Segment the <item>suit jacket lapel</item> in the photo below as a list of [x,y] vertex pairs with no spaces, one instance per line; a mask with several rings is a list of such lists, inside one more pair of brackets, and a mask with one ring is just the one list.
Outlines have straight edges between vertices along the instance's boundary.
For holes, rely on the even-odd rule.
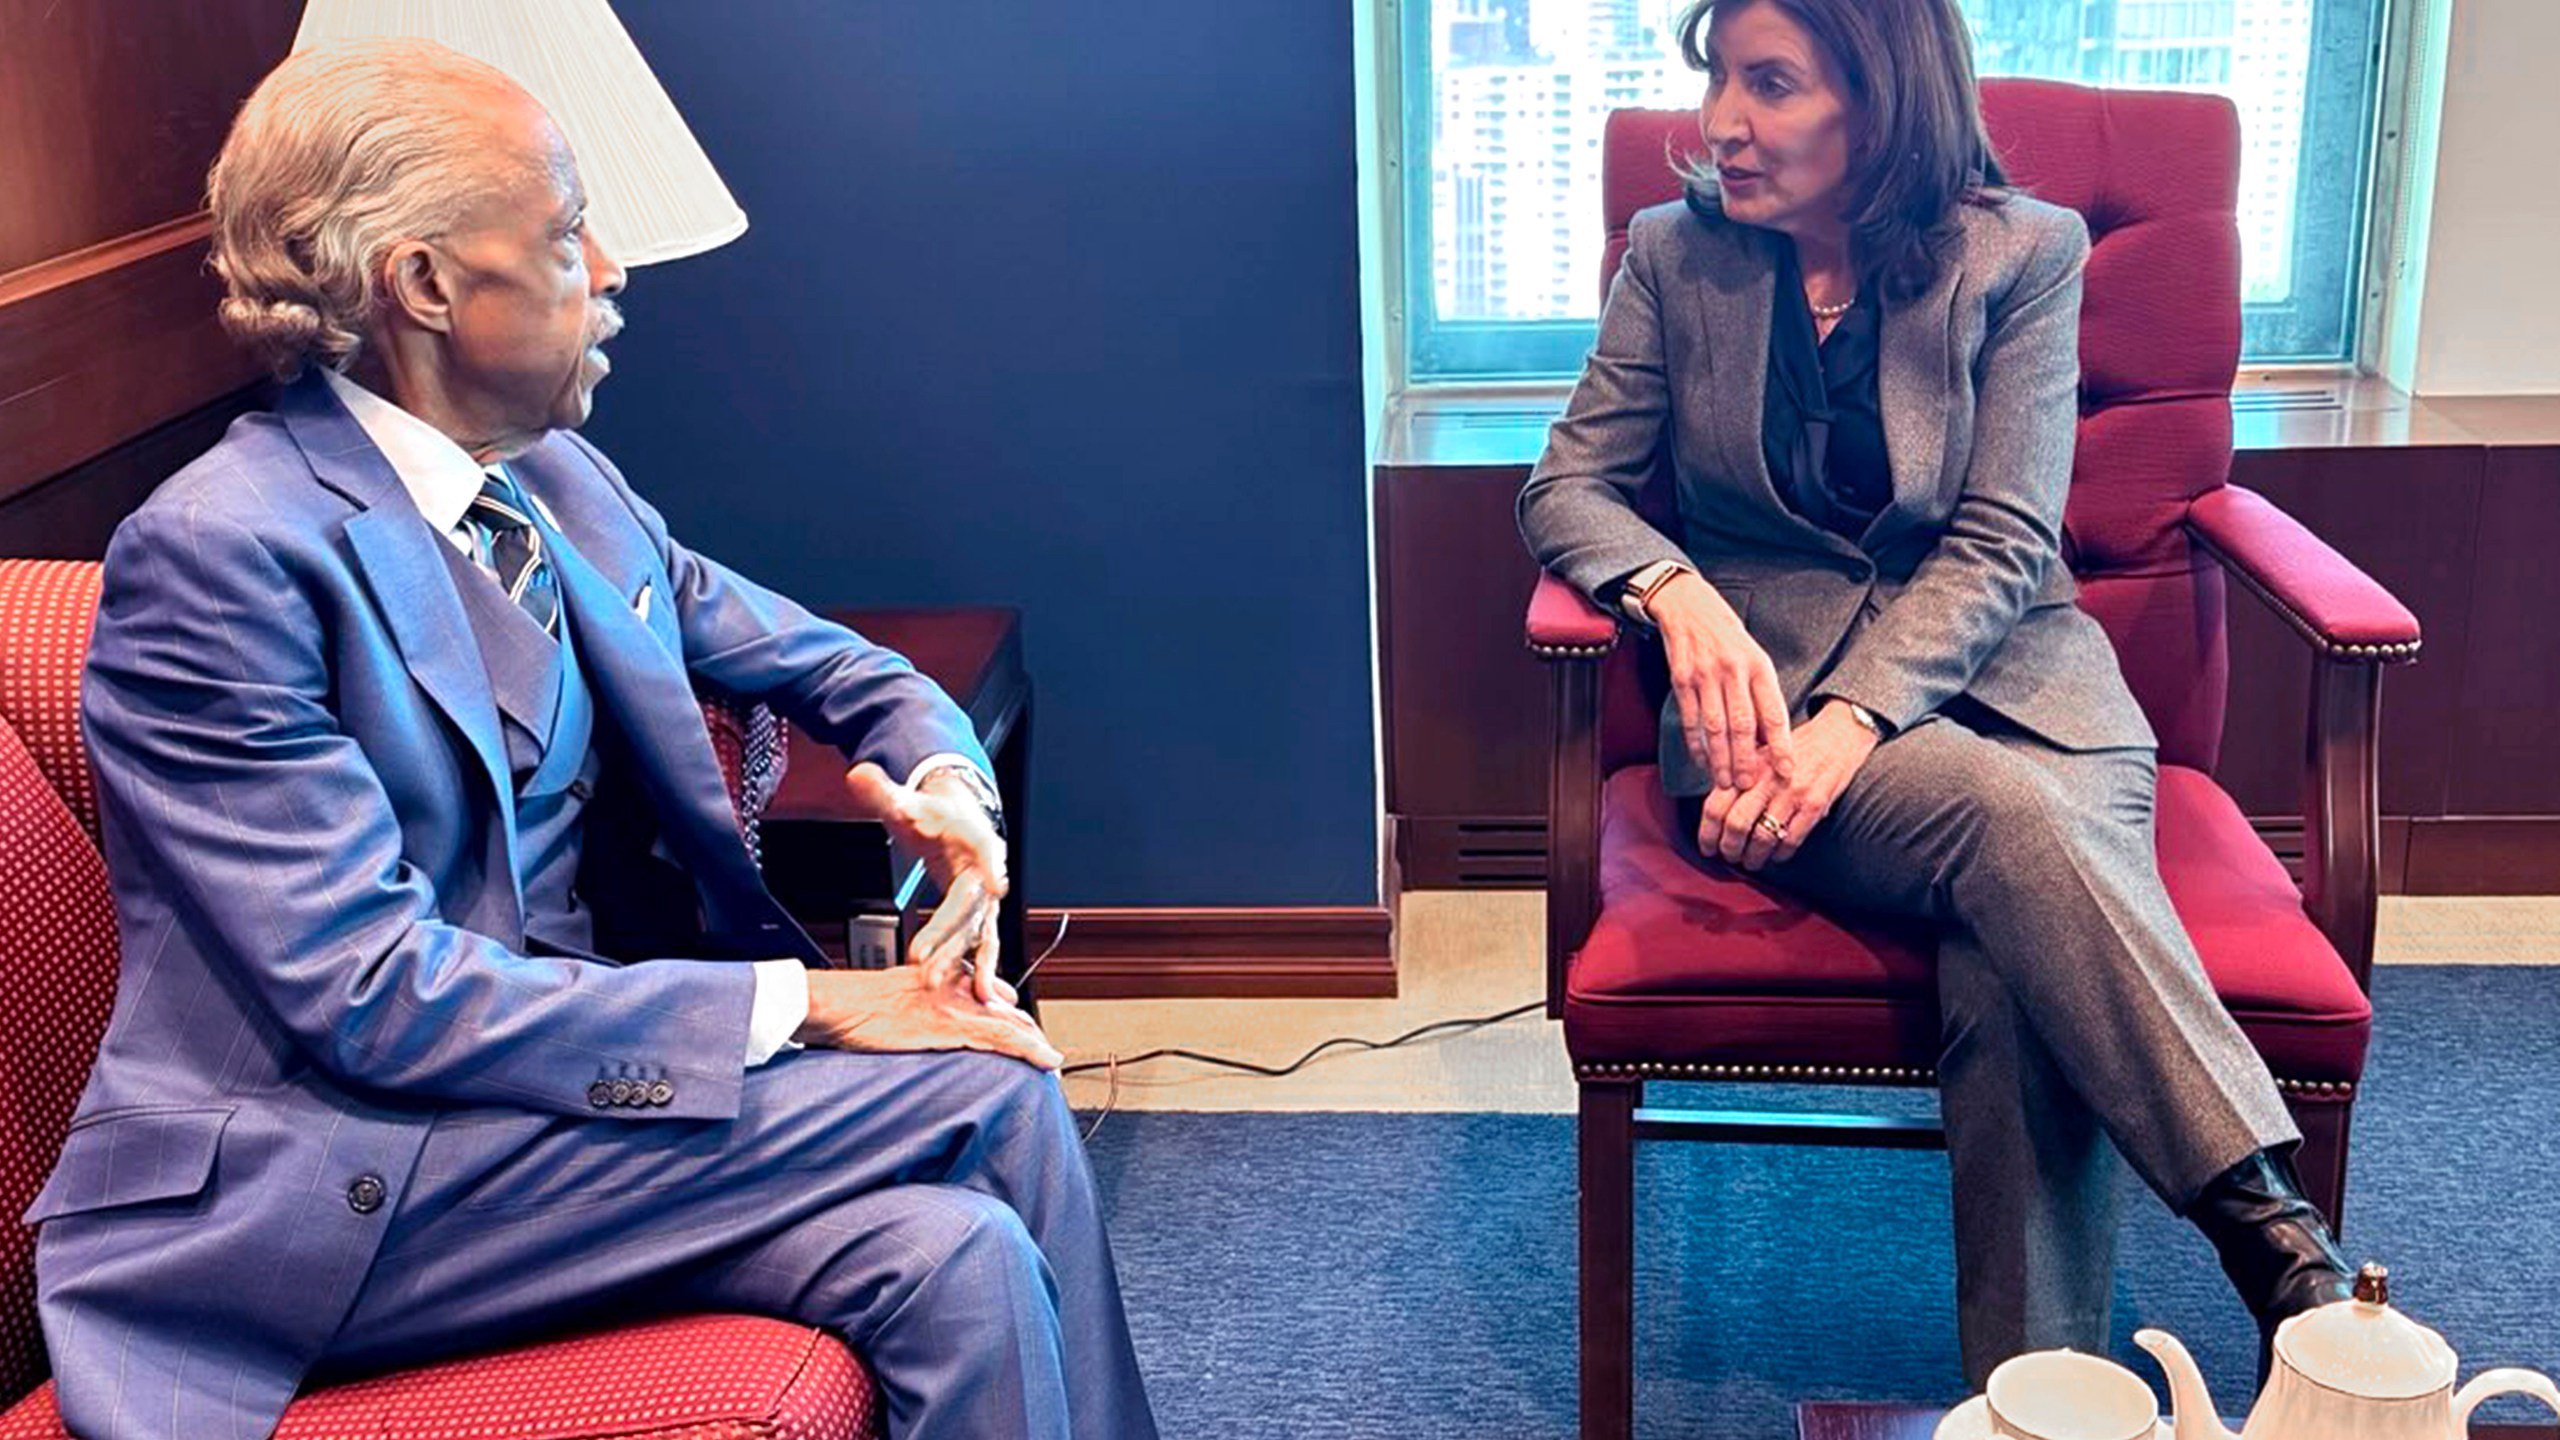
[[357,567],[410,675],[455,727],[479,762],[501,824],[503,853],[511,890],[516,866],[512,788],[496,703],[470,624],[442,551],[450,547],[421,517],[390,464],[315,373],[286,389],[276,408],[320,481],[361,507],[343,528]]
[[1719,473],[1743,478],[1757,499],[1783,512],[1785,508],[1773,485],[1761,439],[1775,287],[1774,237],[1747,225],[1723,224],[1710,229],[1732,243],[1703,248],[1703,272],[1684,284],[1709,356],[1708,373],[1695,383],[1711,387],[1709,444]]
[[565,617],[599,710],[611,715],[629,740],[635,769],[654,804],[664,834],[677,859],[696,880],[710,931],[748,950],[823,963],[823,955],[770,896],[737,828],[734,807],[686,673],[612,585],[553,526],[543,524],[559,580]]
[[1777,492],[1763,443],[1767,384],[1780,259],[1776,246],[1792,243],[1778,234],[1742,224],[1720,224],[1709,228],[1729,242],[1708,247],[1701,274],[1687,286],[1710,357],[1710,374],[1695,383],[1712,391],[1702,400],[1717,474],[1741,478],[1751,500],[1772,522],[1771,536],[1815,549],[1848,555],[1854,549],[1848,540],[1796,513]]
[[1935,491],[1946,465],[1947,405],[1953,393],[1949,363],[1953,343],[1953,304],[1962,273],[1960,255],[1949,255],[1933,287],[1905,303],[1884,307],[1878,351],[1878,391],[1894,498],[1869,526],[1860,544],[1871,552]]
[[539,745],[550,737],[558,709],[561,674],[556,641],[488,575],[448,543],[439,547],[457,596],[469,618],[498,710]]

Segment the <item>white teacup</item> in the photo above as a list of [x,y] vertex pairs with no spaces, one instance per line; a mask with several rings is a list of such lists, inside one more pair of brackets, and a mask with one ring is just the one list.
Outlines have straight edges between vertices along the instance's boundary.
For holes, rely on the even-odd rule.
[[2047,1350],[2015,1356],[1995,1369],[1985,1389],[1992,1434],[2014,1440],[2152,1440],[2158,1420],[2157,1400],[2148,1385],[2132,1371],[2106,1358],[2067,1350]]

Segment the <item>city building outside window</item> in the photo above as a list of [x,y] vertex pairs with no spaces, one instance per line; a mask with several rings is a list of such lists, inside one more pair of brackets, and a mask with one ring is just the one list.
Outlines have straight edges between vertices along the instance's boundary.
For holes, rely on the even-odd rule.
[[[1705,83],[1677,57],[1673,24],[1685,0],[1404,0],[1399,8],[1403,103],[1405,370],[1413,383],[1552,378],[1576,374],[1593,336],[1601,288],[1600,159],[1604,118],[1616,108],[1694,108]],[[2244,359],[2251,364],[2342,363],[2353,355],[2385,0],[1958,0],[1974,35],[1980,72],[2116,86],[2204,91],[2232,98],[2244,132],[2239,215],[2243,260]]]

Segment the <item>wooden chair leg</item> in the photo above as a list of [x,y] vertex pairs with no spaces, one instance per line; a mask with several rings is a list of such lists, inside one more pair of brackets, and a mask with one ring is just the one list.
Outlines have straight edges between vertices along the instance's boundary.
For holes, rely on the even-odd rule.
[[2305,1138],[2293,1159],[2306,1196],[2319,1207],[2334,1232],[2343,1235],[2343,1206],[2346,1187],[2351,1101],[2287,1095],[2287,1105]]
[[1579,1120],[1580,1440],[1631,1440],[1633,1420],[1634,1151],[1636,1110],[1642,1095],[1642,1081],[1585,1080],[1580,1083]]

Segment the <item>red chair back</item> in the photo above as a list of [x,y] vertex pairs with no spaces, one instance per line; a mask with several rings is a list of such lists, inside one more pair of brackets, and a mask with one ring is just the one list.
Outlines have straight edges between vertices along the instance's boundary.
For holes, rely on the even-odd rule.
[[[56,1160],[112,1009],[120,955],[112,899],[100,850],[94,783],[78,719],[79,684],[100,595],[100,566],[94,562],[0,559],[0,987],[8,1002],[0,1005],[0,1408],[35,1387],[49,1372],[35,1309],[34,1229],[17,1224]],[[780,781],[787,736],[765,706],[705,695],[703,711],[751,847],[762,808]]]
[[[2081,604],[2109,631],[2130,685],[2160,738],[2162,762],[2212,771],[2218,756],[2228,679],[2223,574],[2190,540],[2182,522],[2192,499],[2227,482],[2231,453],[2230,389],[2240,345],[2240,252],[2236,213],[2241,138],[2235,107],[2218,95],[2099,89],[2038,80],[1988,79],[1981,84],[1984,117],[2013,184],[2039,198],[2080,212],[2092,235],[2081,319],[2081,415],[2066,526],[2066,554],[2082,584]],[[1675,163],[1701,147],[1696,111],[1626,110],[1610,116],[1604,147],[1602,192],[1608,235],[1602,285],[1617,272],[1633,214],[1681,195]],[[1603,769],[1651,761],[1662,683],[1648,646],[1621,647],[1604,678]]]
[[117,934],[105,869],[97,848],[95,801],[77,719],[78,684],[98,595],[98,566],[81,562],[0,560],[0,995],[0,1219],[0,1406],[37,1385],[48,1369],[36,1315],[32,1230],[17,1223],[52,1168],[112,1006],[118,958]]

